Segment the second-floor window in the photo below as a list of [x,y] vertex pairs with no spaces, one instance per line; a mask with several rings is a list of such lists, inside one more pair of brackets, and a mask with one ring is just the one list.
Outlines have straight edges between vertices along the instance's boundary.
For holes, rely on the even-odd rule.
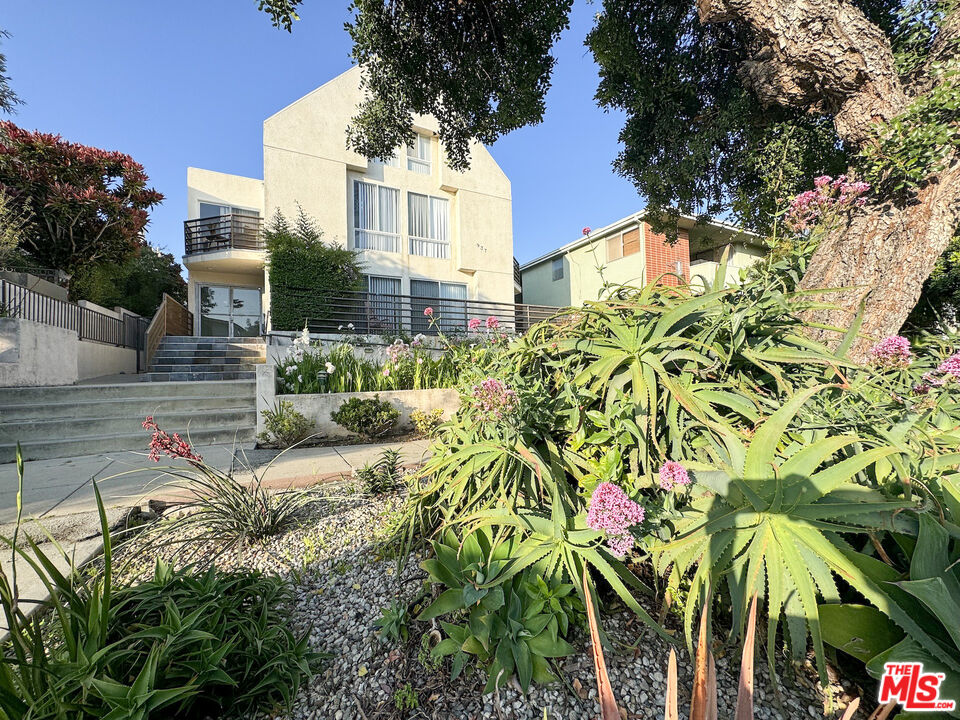
[[399,191],[393,188],[360,181],[354,181],[354,248],[394,252],[400,252],[399,211]]
[[634,254],[639,253],[641,236],[639,228],[634,228],[611,236],[606,239],[608,261],[614,260]]
[[410,254],[435,258],[446,258],[450,257],[449,228],[449,202],[445,199],[408,192],[408,229],[410,244]]
[[430,175],[431,171],[431,137],[418,134],[414,140],[407,147],[407,164],[408,170],[422,174]]

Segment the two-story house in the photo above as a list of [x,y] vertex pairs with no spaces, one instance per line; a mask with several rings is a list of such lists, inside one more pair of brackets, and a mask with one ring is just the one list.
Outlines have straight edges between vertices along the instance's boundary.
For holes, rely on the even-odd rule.
[[192,168],[187,171],[188,197],[184,262],[189,274],[189,309],[195,314],[195,334],[222,336],[259,335],[270,328],[269,299],[269,270],[261,237],[262,224],[278,209],[292,220],[299,206],[314,219],[328,241],[361,251],[369,296],[387,298],[386,303],[403,303],[409,319],[412,308],[431,303],[453,305],[513,303],[515,295],[510,182],[483,145],[471,147],[471,167],[464,173],[448,168],[434,117],[415,117],[416,139],[385,162],[371,161],[346,148],[346,129],[361,99],[361,69],[356,66],[266,119],[263,125],[263,180]]
[[704,286],[713,282],[717,265],[725,248],[729,247],[727,280],[735,283],[739,270],[750,265],[765,254],[766,248],[756,235],[721,222],[697,223],[694,218],[680,217],[678,236],[671,244],[663,234],[656,233],[644,219],[645,213],[640,211],[582,236],[521,266],[522,302],[537,305],[577,307],[586,301],[598,300],[605,283],[641,286],[660,278],[663,284],[674,285],[685,283]]

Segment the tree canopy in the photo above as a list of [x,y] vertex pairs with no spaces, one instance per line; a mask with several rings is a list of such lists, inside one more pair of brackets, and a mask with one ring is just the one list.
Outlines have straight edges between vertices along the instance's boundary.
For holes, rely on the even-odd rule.
[[42,265],[73,272],[89,263],[123,261],[142,245],[149,209],[160,203],[164,196],[148,186],[149,179],[142,166],[125,153],[104,150],[64,140],[59,135],[25,130],[7,120],[0,123],[0,190],[6,192],[12,204],[22,209],[31,218],[30,231],[23,233],[20,247]]

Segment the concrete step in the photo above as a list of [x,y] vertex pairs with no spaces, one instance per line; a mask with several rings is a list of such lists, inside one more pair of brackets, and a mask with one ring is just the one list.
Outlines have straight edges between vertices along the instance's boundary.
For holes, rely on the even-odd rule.
[[154,356],[155,359],[162,357],[167,358],[200,358],[207,357],[220,358],[224,357],[251,358],[263,360],[266,356],[265,349],[243,348],[204,350],[198,350],[182,349],[176,346],[158,349]]
[[266,360],[255,356],[243,356],[239,357],[221,356],[199,357],[177,357],[155,356],[152,360],[151,368],[157,365],[186,366],[195,365],[203,366],[210,365],[231,365],[246,364],[252,367],[258,364],[262,364]]
[[[149,435],[141,429],[141,431],[106,437],[98,435],[78,436],[65,439],[54,439],[43,441],[29,441],[21,444],[24,460],[33,460],[74,456],[128,450],[148,452]],[[255,437],[255,426],[226,428],[191,431],[189,435],[189,442],[195,446],[252,441]],[[14,462],[16,456],[16,443],[2,443],[0,447],[0,463]]]
[[196,344],[206,344],[217,347],[233,345],[240,346],[265,346],[265,341],[261,338],[243,338],[239,337],[233,338],[198,336],[165,336],[161,341],[161,345],[185,345],[190,346]]
[[161,364],[157,363],[151,364],[148,372],[153,373],[208,373],[217,372],[256,371],[256,364],[252,363],[240,363],[219,362],[217,363],[201,363],[197,364],[185,363]]
[[[138,412],[127,415],[108,417],[100,416],[66,419],[44,419],[0,424],[0,444],[8,443],[50,440],[54,438],[71,438],[78,435],[118,436],[142,430],[141,425],[147,415],[153,414],[155,420],[161,428],[171,434],[177,432],[184,437],[197,431],[238,427],[254,427],[256,423],[256,411],[254,406],[246,409],[232,409],[207,412],[186,411],[167,413]],[[149,442],[149,434],[143,430],[145,442]]]
[[[235,397],[211,395],[194,397],[148,397],[139,395],[126,398],[82,400],[77,402],[60,403],[17,404],[0,407],[0,425],[35,420],[119,417],[134,414],[132,408],[146,416],[177,412],[193,412],[199,409],[210,411],[244,409],[255,406],[255,399],[252,393],[247,397]],[[142,387],[137,384],[137,391]]]
[[150,382],[178,382],[195,381],[256,380],[256,370],[236,370],[234,371],[180,371],[174,372],[170,371],[150,372],[143,374],[143,380]]
[[15,388],[0,388],[0,408],[17,405],[37,404],[75,403],[84,401],[135,398],[199,398],[208,397],[255,398],[255,383],[247,379],[233,381],[203,382],[167,382],[96,385],[56,386]]

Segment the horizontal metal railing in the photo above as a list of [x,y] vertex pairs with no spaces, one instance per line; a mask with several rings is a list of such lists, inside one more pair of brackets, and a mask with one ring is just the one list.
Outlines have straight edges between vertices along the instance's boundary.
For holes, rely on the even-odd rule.
[[409,334],[464,333],[470,330],[471,320],[480,320],[480,330],[492,326],[511,333],[524,333],[537,322],[551,318],[561,310],[556,307],[495,302],[491,301],[443,298],[361,292],[340,294],[332,297],[318,298],[316,292],[310,289],[274,288],[274,292],[294,297],[303,314],[296,327],[276,329],[295,330],[307,326],[311,332],[342,332],[348,330],[362,334],[388,334],[404,332]]
[[147,323],[144,318],[130,314],[117,317],[69,302],[50,297],[5,280],[0,280],[0,317],[15,317],[57,327],[76,332],[79,339],[123,347],[143,349]]
[[188,220],[184,222],[185,255],[229,249],[260,250],[264,248],[262,233],[262,218],[250,215],[229,214],[216,217]]

